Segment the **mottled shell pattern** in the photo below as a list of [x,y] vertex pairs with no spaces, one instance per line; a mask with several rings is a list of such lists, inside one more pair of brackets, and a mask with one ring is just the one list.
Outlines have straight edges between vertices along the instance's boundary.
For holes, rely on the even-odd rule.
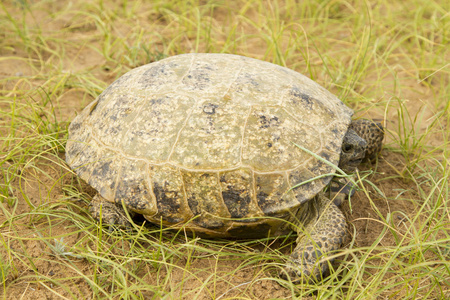
[[266,216],[286,218],[296,212],[302,204],[311,199],[329,183],[331,176],[317,179],[293,189],[294,185],[321,175],[336,172],[333,168],[293,144],[297,144],[338,166],[343,138],[351,121],[352,111],[331,93],[310,79],[292,70],[260,60],[230,54],[185,54],[171,57],[131,70],[113,83],[92,103],[81,112],[70,125],[66,156],[66,161],[79,176],[97,190],[102,197],[111,202],[122,203],[130,210],[142,214],[153,223],[176,226],[189,222],[189,228],[215,236],[247,236],[250,226],[262,235],[279,230],[280,222]]

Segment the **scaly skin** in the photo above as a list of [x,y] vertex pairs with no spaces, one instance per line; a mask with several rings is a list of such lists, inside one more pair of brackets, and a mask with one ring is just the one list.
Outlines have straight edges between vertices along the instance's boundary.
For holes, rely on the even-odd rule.
[[367,150],[365,154],[365,160],[373,161],[381,150],[382,146],[382,142],[384,138],[384,130],[383,126],[379,123],[368,120],[362,119],[353,120],[349,128],[353,130],[362,138],[367,142]]
[[[351,192],[351,188],[345,187],[342,192],[339,192],[331,190],[331,198],[327,198],[324,193],[320,193],[308,203],[309,205],[303,210],[299,211],[297,216],[300,226],[293,228],[298,233],[297,245],[290,257],[285,270],[280,276],[287,279],[289,277],[293,282],[308,281],[317,281],[328,269],[328,264],[333,261],[325,257],[340,248],[345,238],[347,226],[345,217],[336,204],[340,204],[345,197]],[[357,120],[352,122],[348,132],[343,141],[341,157],[339,167],[345,171],[352,172],[356,170],[358,164],[363,160],[369,160],[373,161],[381,150],[384,133],[383,128],[381,124],[366,120]]]
[[[92,200],[89,204],[89,211],[94,218],[98,220],[102,219],[103,224],[124,226],[125,227],[129,226],[130,224],[126,216],[126,214],[121,204],[116,204],[106,200],[97,194]],[[132,214],[133,217],[133,212],[128,209],[128,213]]]
[[[307,223],[303,228],[300,226],[296,228],[298,236],[297,241],[297,245],[290,257],[282,277],[287,278],[286,273],[293,282],[303,280],[310,281],[319,280],[324,272],[328,269],[328,264],[330,260],[326,258],[326,254],[329,254],[339,249],[344,241],[347,226],[344,215],[331,199],[325,197],[323,193],[319,193],[311,202],[309,215],[311,219]],[[300,219],[305,216],[299,216]]]

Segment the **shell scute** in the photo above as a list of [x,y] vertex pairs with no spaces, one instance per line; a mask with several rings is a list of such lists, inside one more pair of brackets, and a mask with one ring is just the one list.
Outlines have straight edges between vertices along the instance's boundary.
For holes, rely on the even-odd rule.
[[190,61],[183,61],[177,62],[171,61],[163,63],[159,62],[149,65],[143,66],[143,72],[141,76],[136,76],[137,80],[136,88],[142,90],[149,92],[157,92],[162,90],[166,91],[170,91],[174,85],[179,83],[180,77],[184,76],[189,65]]
[[292,169],[301,164],[310,157],[307,153],[302,151],[294,146],[298,143],[313,152],[317,151],[321,146],[320,135],[314,127],[299,122],[284,110],[280,107],[274,106],[255,108],[249,116],[245,128],[242,153],[242,163],[257,171],[266,172],[273,172]]
[[293,191],[292,192],[284,174],[275,173],[271,174],[268,174],[255,174],[256,199],[259,206],[265,215],[280,217],[287,215],[292,208],[298,206],[298,202],[295,198]]
[[91,176],[88,180],[88,183],[97,190],[102,197],[110,199],[114,199],[114,193],[116,186],[117,178],[120,168],[120,161],[112,150],[105,148],[98,153],[98,160],[92,167],[92,171],[90,171]]
[[[95,163],[100,159],[98,155],[100,150],[98,144],[92,139],[82,142],[72,141],[71,146],[78,151],[73,151],[72,153],[68,158],[70,161],[71,168],[76,172],[79,177],[88,182],[92,174]],[[101,183],[93,183],[97,186]]]
[[[148,98],[144,107],[140,107],[139,112],[128,127],[130,129],[120,142],[119,146],[124,152],[137,157],[146,158],[149,162],[156,163],[168,160],[186,118],[186,112],[190,111],[194,102],[193,98],[175,93],[168,93]],[[146,109],[149,105],[152,109]]]
[[[114,197],[115,202],[119,204],[123,203],[128,208],[135,212],[146,215],[151,215],[156,213],[156,202],[151,192],[151,188],[149,184],[149,178],[147,165],[145,162],[138,160],[122,158],[121,160],[121,165],[118,169],[118,182]],[[105,198],[109,198],[107,197],[101,195]]]
[[220,172],[220,186],[223,200],[230,214],[231,218],[238,219],[237,221],[244,222],[249,222],[256,221],[252,218],[259,216],[263,216],[264,214],[258,206],[255,200],[253,185],[253,172],[249,169],[239,169],[225,172]]
[[164,225],[169,224],[174,224],[188,221],[193,216],[186,204],[185,198],[183,179],[180,171],[176,168],[169,165],[157,165],[153,166],[149,166],[149,178],[156,201],[156,214],[145,214],[144,216],[152,222],[158,224],[163,223]]
[[184,171],[183,176],[184,185],[186,192],[186,198],[191,211],[195,217],[194,218],[193,222],[204,228],[219,228],[224,226],[224,222],[220,218],[229,218],[230,216],[222,200],[219,182],[219,178],[217,173],[197,172],[188,172]]
[[193,108],[192,112],[188,117],[185,126],[180,130],[179,137],[175,145],[171,156],[170,161],[187,168],[217,170],[221,168],[237,167],[240,162],[241,141],[243,132],[242,123],[248,111],[242,108],[238,103],[231,102],[223,98],[216,98],[214,99],[207,99],[203,102],[199,103]]

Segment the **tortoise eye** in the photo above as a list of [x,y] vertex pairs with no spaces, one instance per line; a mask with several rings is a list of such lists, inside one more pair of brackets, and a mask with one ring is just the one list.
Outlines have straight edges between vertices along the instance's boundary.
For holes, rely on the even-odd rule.
[[343,152],[347,153],[352,151],[353,149],[353,145],[349,144],[344,144],[342,148]]

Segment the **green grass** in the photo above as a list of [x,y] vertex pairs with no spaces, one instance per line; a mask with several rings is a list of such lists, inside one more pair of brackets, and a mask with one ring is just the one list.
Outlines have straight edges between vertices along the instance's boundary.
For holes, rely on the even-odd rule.
[[[450,4],[446,1],[409,0],[405,1],[265,1],[258,0],[211,1],[27,1],[0,2],[0,169],[0,290],[4,300],[20,294],[27,298],[49,297],[75,299],[279,299],[301,297],[324,299],[448,299],[450,295],[450,187],[450,49]],[[289,67],[310,77],[337,95],[361,117],[380,119],[388,130],[382,156],[371,172],[359,174],[364,178],[356,195],[344,208],[349,222],[349,238],[329,276],[319,283],[296,285],[276,277],[293,245],[293,237],[252,241],[214,240],[186,237],[183,231],[173,232],[137,223],[132,230],[114,230],[96,223],[87,213],[85,205],[93,195],[92,189],[72,175],[64,161],[67,127],[73,117],[114,80],[132,68],[169,56],[188,52],[220,52],[246,55]]]

